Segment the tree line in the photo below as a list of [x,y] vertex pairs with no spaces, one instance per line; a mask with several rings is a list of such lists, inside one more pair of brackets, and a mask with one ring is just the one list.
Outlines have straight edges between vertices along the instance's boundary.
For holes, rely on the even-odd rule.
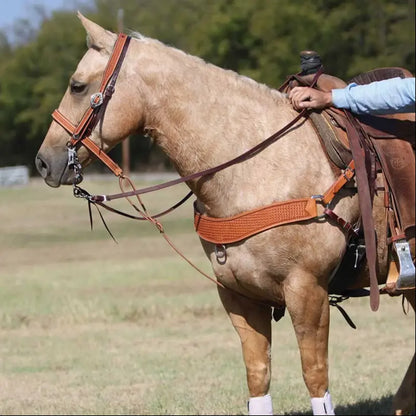
[[[415,73],[415,2],[411,0],[172,0],[91,0],[80,10],[89,18],[108,29],[117,32],[118,28],[117,14],[120,8],[124,11],[123,25],[125,31],[134,30],[195,55],[224,68],[231,69],[273,87],[279,87],[289,75],[300,71],[300,50],[315,50],[321,56],[326,72],[347,80],[362,72],[381,67],[401,66]],[[51,122],[51,113],[58,105],[65,91],[69,78],[86,49],[85,32],[74,12],[56,11],[49,17],[39,5],[35,11],[42,24],[34,29],[30,21],[15,21],[13,40],[5,30],[0,32],[0,166],[24,164],[34,170],[33,160]],[[169,163],[149,141],[131,140],[131,163],[134,170],[169,167]],[[121,150],[116,148],[111,155],[120,161]]]

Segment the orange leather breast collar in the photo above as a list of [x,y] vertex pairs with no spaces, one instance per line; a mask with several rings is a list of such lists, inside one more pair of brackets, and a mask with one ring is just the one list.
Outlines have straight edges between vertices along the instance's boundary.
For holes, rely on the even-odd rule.
[[[327,206],[331,201],[335,195],[354,175],[354,160],[352,160],[348,166],[326,192],[322,195],[316,195],[307,198],[276,202],[270,205],[238,214],[234,216],[222,218],[214,218],[200,213],[197,209],[196,204],[194,204],[194,227],[199,236],[204,240],[217,244],[225,244],[234,243],[242,240],[266,230],[285,224],[321,218],[326,216],[334,220],[349,234],[356,234],[356,232],[351,224],[341,219],[331,210],[329,210]],[[317,203],[320,203],[327,207],[323,210],[323,214],[318,214]]]

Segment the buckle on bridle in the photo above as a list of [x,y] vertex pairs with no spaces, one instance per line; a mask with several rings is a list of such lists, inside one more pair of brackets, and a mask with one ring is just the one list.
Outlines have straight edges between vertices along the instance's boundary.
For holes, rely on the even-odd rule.
[[96,108],[100,106],[103,102],[103,94],[100,92],[99,92],[91,95],[90,102],[91,108],[95,109]]

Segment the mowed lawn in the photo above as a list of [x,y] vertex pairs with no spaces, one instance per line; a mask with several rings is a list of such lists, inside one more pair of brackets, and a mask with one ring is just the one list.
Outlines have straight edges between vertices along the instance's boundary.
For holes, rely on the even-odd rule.
[[[193,269],[171,249],[154,226],[120,217],[104,211],[103,216],[118,242],[111,240],[94,208],[94,229],[90,231],[87,205],[85,201],[74,198],[70,187],[51,189],[38,179],[33,180],[24,188],[0,189],[0,414],[246,414],[247,388],[239,340],[219,301],[215,285]],[[337,414],[389,414],[392,396],[399,386],[415,349],[415,322],[413,310],[404,315],[400,297],[393,298],[382,296],[379,312],[371,312],[368,298],[346,300],[342,305],[357,326],[356,330],[351,329],[336,309],[331,307],[331,327],[329,353],[330,373],[330,389]],[[310,402],[301,372],[299,354],[288,314],[278,323],[273,323],[272,374],[271,390],[275,414],[310,414]],[[193,229],[191,200],[162,220],[166,232],[181,251],[208,274],[213,275]],[[187,193],[187,188],[181,185],[142,197],[150,213],[158,212],[172,205]],[[118,193],[117,180],[110,177],[87,179],[83,185],[92,193]],[[127,210],[131,206],[125,201],[119,201],[113,206]],[[154,184],[137,179],[137,187]]]

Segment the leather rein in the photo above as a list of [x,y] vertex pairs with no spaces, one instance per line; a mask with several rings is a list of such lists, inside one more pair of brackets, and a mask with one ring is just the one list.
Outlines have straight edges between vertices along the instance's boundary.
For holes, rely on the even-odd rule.
[[[114,239],[103,218],[97,206],[98,205],[110,211],[132,219],[141,220],[146,220],[154,224],[172,248],[193,267],[210,280],[224,289],[222,284],[205,273],[188,260],[172,243],[165,233],[162,225],[156,218],[166,214],[184,203],[193,194],[192,190],[180,201],[172,207],[156,215],[149,215],[141,200],[139,195],[159,190],[216,173],[231,166],[249,159],[266,148],[277,140],[300,120],[308,118],[309,111],[304,109],[285,126],[257,145],[236,157],[219,165],[176,179],[160,184],[139,189],[135,188],[131,180],[125,175],[120,167],[98,146],[90,139],[90,135],[104,115],[106,107],[114,92],[117,78],[128,48],[131,38],[121,32],[117,39],[113,51],[103,75],[99,91],[90,97],[90,106],[84,114],[79,124],[75,126],[58,110],[54,111],[52,115],[54,121],[64,128],[71,137],[67,144],[68,152],[68,169],[74,169],[74,177],[73,181],[74,195],[87,200],[89,209],[91,226],[92,226],[91,203],[96,207],[107,230]],[[76,150],[82,144],[99,159],[119,178],[119,182],[122,192],[110,195],[92,195],[78,186],[82,179],[82,167],[78,160]],[[348,235],[356,234],[356,230],[348,223],[341,219],[328,208],[329,203],[337,192],[354,176],[354,161],[341,174],[332,186],[322,195],[315,195],[303,200],[309,208],[307,217],[297,217],[292,215],[292,219],[283,223],[302,221],[306,219],[318,219],[326,216],[337,222]],[[129,214],[108,206],[104,202],[113,200],[125,197],[140,216]],[[326,205],[322,215],[317,215],[316,206],[310,211],[311,199],[315,205],[320,202]],[[260,230],[256,230],[245,238],[256,233],[281,224],[275,222]],[[322,67],[315,75],[311,87],[315,85],[322,72]],[[140,203],[140,207],[131,201],[129,197],[136,197]],[[125,181],[132,190],[125,191],[124,186]],[[200,220],[204,217],[196,212],[194,217]],[[223,247],[224,242],[211,240],[216,244]],[[294,200],[282,202],[291,204]]]

